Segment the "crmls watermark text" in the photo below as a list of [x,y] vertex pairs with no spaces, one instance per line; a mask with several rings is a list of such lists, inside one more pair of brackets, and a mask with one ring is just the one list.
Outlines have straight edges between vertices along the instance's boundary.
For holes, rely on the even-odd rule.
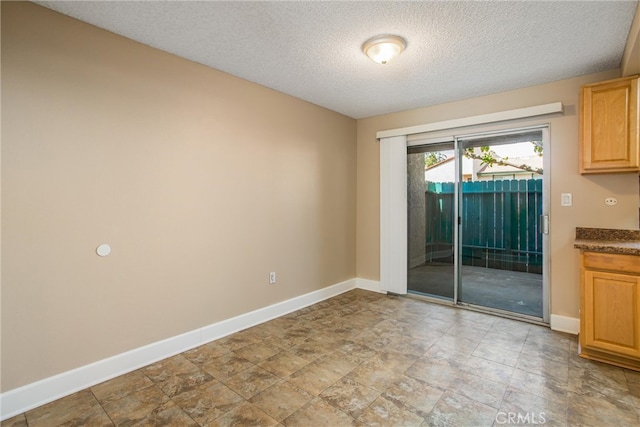
[[496,416],[495,420],[497,424],[508,424],[515,425],[520,424],[537,425],[541,425],[546,423],[545,412],[528,412],[524,413],[516,412],[498,412]]

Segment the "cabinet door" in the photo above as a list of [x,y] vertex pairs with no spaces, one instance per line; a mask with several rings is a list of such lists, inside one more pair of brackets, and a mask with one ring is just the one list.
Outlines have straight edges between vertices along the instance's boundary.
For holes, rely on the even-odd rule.
[[616,80],[595,85],[585,86],[582,91],[581,134],[581,173],[636,171],[640,170],[638,123],[638,77]]
[[585,270],[583,295],[584,299],[583,314],[584,319],[582,345],[611,352],[638,358],[640,354],[640,276],[621,274],[590,270]]

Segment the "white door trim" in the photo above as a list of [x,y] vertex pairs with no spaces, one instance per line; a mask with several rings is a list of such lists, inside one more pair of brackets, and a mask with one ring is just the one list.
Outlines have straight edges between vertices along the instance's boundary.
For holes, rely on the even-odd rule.
[[407,190],[406,185],[407,165],[406,136],[403,135],[380,139],[380,274],[381,290],[398,294],[407,294]]

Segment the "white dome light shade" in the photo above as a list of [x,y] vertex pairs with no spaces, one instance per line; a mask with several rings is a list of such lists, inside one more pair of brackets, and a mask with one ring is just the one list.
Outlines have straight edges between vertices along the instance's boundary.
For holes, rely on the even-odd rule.
[[372,60],[377,63],[386,64],[392,59],[401,53],[406,48],[406,41],[401,37],[393,35],[380,35],[370,39],[363,44],[362,49],[365,54]]

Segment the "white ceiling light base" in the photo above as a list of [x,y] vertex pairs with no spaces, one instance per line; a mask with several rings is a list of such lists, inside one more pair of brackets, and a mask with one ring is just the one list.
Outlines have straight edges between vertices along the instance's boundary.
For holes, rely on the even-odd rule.
[[406,47],[406,42],[402,37],[394,35],[379,35],[367,40],[362,47],[363,52],[373,61],[380,64],[387,64],[392,59],[399,55]]

